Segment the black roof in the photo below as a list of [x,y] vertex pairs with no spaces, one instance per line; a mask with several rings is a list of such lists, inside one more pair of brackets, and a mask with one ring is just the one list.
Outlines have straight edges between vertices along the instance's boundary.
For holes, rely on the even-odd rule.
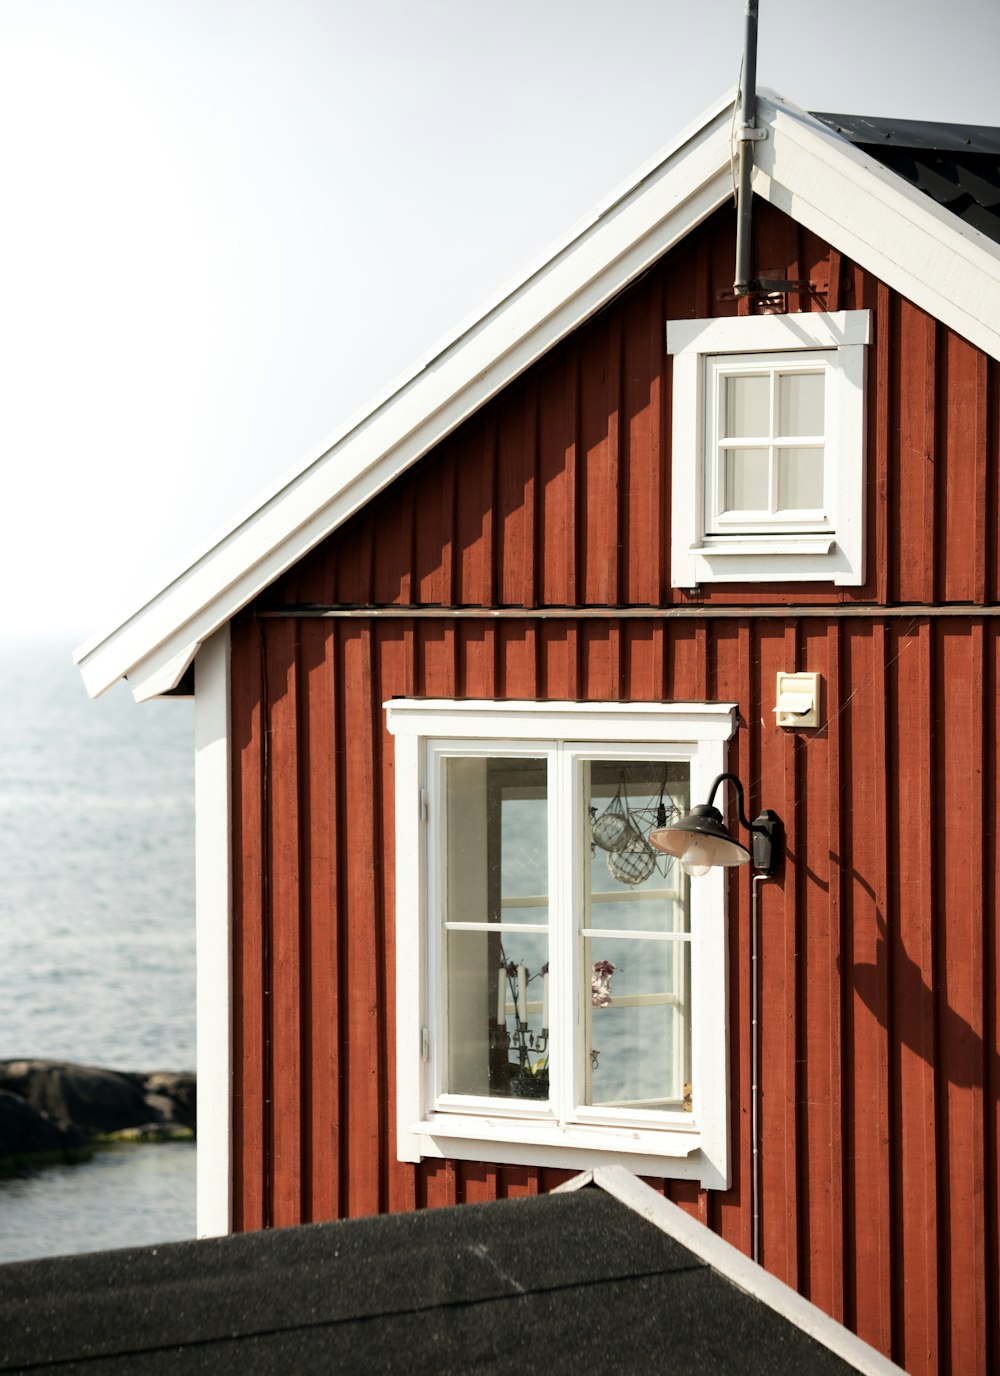
[[935,202],[995,241],[1000,243],[1000,128],[815,112],[814,116],[936,201]]
[[599,1188],[591,1187],[568,1193],[71,1257],[15,1263],[0,1267],[0,1370],[139,1374],[370,1372],[637,1372],[839,1376],[856,1369],[712,1268],[678,1242]]

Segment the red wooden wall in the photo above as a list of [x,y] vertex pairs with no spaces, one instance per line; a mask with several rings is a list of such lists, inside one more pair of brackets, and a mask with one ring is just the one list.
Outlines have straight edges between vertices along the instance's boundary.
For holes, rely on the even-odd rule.
[[[733,216],[720,214],[302,562],[233,625],[236,1226],[242,1229],[537,1192],[562,1179],[562,1173],[454,1162],[397,1163],[394,1156],[393,753],[380,704],[392,695],[738,701],[741,713],[729,763],[749,784],[748,808],[773,807],[787,824],[789,858],[783,876],[762,886],[762,1247],[765,1266],[914,1373],[1000,1370],[998,1219],[997,681],[998,677],[998,366],[783,216],[757,205],[757,266],[829,289],[791,308],[870,308],[874,317],[869,396],[867,585],[853,590],[820,585],[714,586],[697,602],[669,587],[669,377],[664,321],[734,311],[718,294],[732,282]],[[664,1191],[740,1248],[749,1251],[749,874],[730,877],[734,1185],[724,1195],[666,1181]],[[776,671],[819,671],[825,684],[824,727],[811,733],[778,731],[771,712]],[[508,608],[498,619],[441,615],[321,619],[304,608]],[[590,616],[540,615],[559,607],[614,610]]]

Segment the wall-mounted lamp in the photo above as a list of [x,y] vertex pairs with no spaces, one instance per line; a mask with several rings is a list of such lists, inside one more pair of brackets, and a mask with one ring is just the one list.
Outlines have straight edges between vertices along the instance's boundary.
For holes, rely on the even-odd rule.
[[[703,876],[713,867],[742,865],[753,859],[755,870],[763,876],[773,875],[781,864],[784,848],[784,833],[782,821],[773,811],[765,809],[752,823],[745,817],[743,785],[733,773],[722,773],[713,780],[707,804],[695,805],[692,811],[672,825],[652,831],[648,839],[653,847],[678,859],[685,871],[692,876]],[[725,830],[720,812],[713,804],[714,795],[724,781],[730,781],[736,789],[739,823],[751,833],[752,853]]]

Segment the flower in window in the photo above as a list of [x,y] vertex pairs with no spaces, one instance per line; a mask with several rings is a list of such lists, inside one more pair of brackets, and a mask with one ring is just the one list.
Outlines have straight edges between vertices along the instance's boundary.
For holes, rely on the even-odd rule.
[[617,965],[607,960],[600,960],[593,963],[591,987],[592,991],[592,1006],[597,1007],[607,1007],[611,1002],[610,980],[612,976],[618,969]]

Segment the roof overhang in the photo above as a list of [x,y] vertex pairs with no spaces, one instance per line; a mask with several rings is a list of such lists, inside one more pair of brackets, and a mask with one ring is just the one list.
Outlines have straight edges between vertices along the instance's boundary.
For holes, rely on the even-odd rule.
[[[137,701],[167,693],[178,684],[201,644],[322,540],[628,285],[732,196],[733,94],[728,94],[581,224],[483,314],[426,359],[362,418],[308,459],[304,467],[119,626],[81,646],[75,657],[91,697],[127,676]],[[755,146],[754,191],[991,355],[1000,359],[1000,249],[812,117],[775,95],[760,96],[757,119],[769,135]]]

